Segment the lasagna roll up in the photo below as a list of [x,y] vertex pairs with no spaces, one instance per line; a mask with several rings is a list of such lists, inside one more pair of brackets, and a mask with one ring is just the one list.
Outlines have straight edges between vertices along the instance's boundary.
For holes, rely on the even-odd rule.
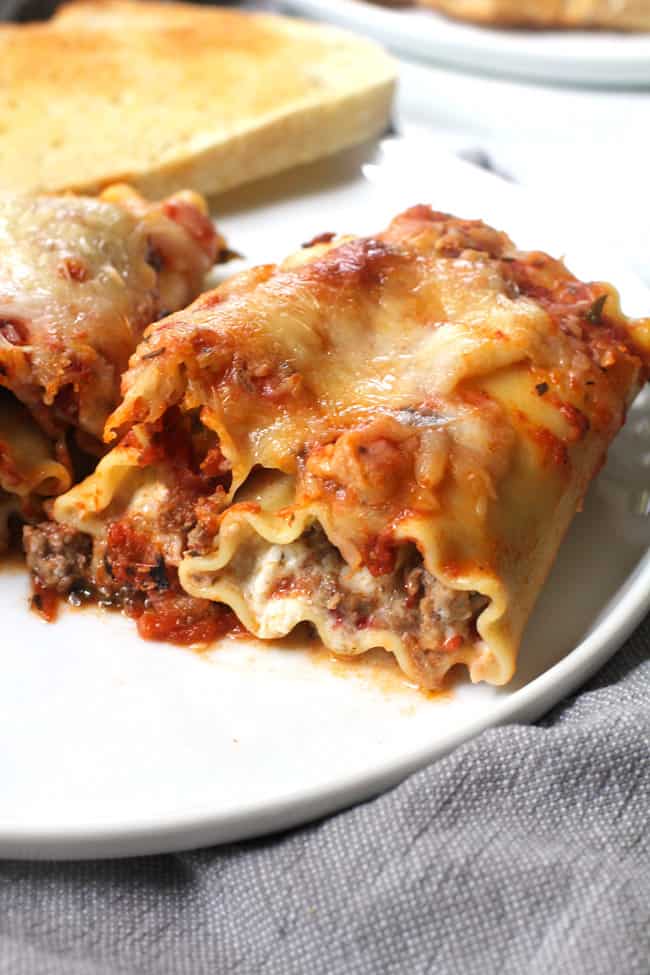
[[[182,591],[198,607],[226,603],[250,632],[262,638],[280,637],[305,620],[314,626],[326,646],[344,656],[383,646],[394,654],[405,673],[423,687],[437,687],[453,665],[464,664],[473,680],[503,684],[513,675],[521,633],[566,529],[646,373],[646,327],[625,320],[611,286],[578,282],[561,263],[542,253],[519,253],[505,234],[419,206],[399,215],[384,232],[372,238],[318,239],[280,266],[266,266],[244,273],[149,329],[125,377],[123,402],[108,421],[108,436],[121,438],[88,480],[56,500],[52,512],[61,532],[89,539],[77,584],[114,601],[139,598],[154,608],[161,589]],[[41,582],[49,569],[47,543],[33,564]]]
[[108,188],[99,199],[67,195],[56,196],[0,194],[0,485],[5,493],[21,500],[12,504],[22,511],[31,498],[57,494],[69,487],[72,472],[66,435],[73,431],[79,445],[92,453],[101,453],[103,426],[119,399],[120,378],[147,325],[195,298],[223,243],[208,218],[204,200],[194,193],[180,193],[160,203],[149,203],[124,185]]

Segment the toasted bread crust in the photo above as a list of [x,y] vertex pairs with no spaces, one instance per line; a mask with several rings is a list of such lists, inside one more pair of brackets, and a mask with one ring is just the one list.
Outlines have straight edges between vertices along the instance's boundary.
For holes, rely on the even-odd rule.
[[281,17],[182,4],[132,3],[127,0],[84,1],[64,7],[49,23],[0,27],[0,123],[6,131],[0,163],[0,186],[15,190],[74,190],[94,193],[115,180],[125,180],[147,194],[163,195],[185,186],[211,194],[329,154],[377,135],[387,125],[394,84],[393,64],[378,46],[339,31]]

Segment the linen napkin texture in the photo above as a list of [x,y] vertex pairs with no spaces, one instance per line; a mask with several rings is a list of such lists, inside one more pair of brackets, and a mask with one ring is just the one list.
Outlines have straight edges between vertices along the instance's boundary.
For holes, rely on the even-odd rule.
[[510,726],[486,732],[381,797],[305,827],[273,837],[196,852],[127,860],[71,863],[0,862],[0,975],[325,975],[648,975],[650,964],[650,617],[592,682],[534,726]]

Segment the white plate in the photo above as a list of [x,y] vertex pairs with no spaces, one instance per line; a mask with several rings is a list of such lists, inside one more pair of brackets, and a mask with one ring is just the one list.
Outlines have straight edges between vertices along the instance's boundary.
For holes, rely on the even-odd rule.
[[496,29],[455,21],[431,10],[410,8],[392,9],[361,0],[282,0],[282,7],[339,25],[375,38],[396,52],[409,56],[454,65],[466,70],[485,71],[500,75],[592,85],[623,86],[645,85],[650,81],[650,33],[623,33],[604,31],[557,31]]
[[[576,520],[526,634],[516,680],[504,689],[460,683],[449,697],[429,700],[401,682],[391,670],[373,675],[363,663],[334,669],[299,646],[269,648],[229,639],[208,655],[140,641],[130,620],[96,610],[67,611],[56,625],[46,625],[26,609],[27,583],[17,568],[0,573],[1,664],[0,703],[0,855],[8,857],[83,857],[151,853],[231,840],[284,828],[372,795],[490,725],[534,719],[581,683],[616,650],[650,605],[650,560],[643,555],[649,540],[647,467],[650,410],[641,404]],[[571,249],[570,239],[552,230],[513,187],[412,140],[390,140],[379,150],[368,149],[277,179],[219,202],[220,221],[233,245],[254,261],[277,258],[322,230],[378,231],[401,208],[419,201],[508,227],[523,245]],[[582,273],[602,276],[602,261],[622,289],[628,311],[650,309],[650,294],[636,281],[601,255],[580,254],[574,263]]]

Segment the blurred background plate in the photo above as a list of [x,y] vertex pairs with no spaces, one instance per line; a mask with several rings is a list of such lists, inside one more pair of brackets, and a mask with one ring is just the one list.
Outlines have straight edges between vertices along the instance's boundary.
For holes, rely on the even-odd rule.
[[633,34],[604,31],[556,31],[499,29],[477,26],[449,19],[433,11],[408,7],[392,9],[362,0],[282,0],[282,7],[374,37],[397,53],[416,58],[453,65],[466,70],[492,73],[496,75],[536,79],[550,82],[569,83],[614,87],[650,85],[650,33]]

